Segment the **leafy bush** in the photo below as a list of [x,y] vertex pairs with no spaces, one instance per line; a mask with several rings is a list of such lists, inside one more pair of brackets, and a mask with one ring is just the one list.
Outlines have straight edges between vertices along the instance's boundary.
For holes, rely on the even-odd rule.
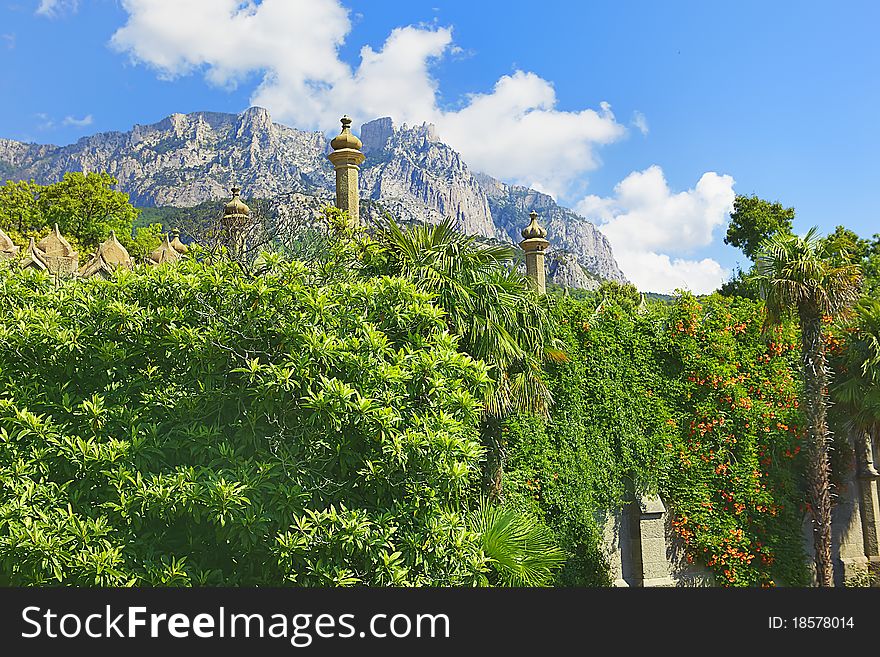
[[602,558],[600,525],[605,513],[620,508],[634,491],[657,490],[666,454],[663,445],[669,441],[672,429],[666,421],[671,415],[662,389],[667,385],[657,353],[654,317],[639,313],[632,299],[612,293],[587,301],[561,300],[556,307],[554,319],[567,356],[567,362],[547,364],[550,388],[555,401],[549,423],[535,417],[519,416],[508,421],[503,429],[509,453],[506,487],[512,502],[541,516],[556,532],[557,540],[571,556],[556,580],[562,585],[600,585],[609,583],[607,569]]
[[273,259],[260,277],[242,276],[232,264],[187,262],[177,267],[119,271],[112,280],[73,281],[56,288],[49,278],[34,272],[0,271],[0,550],[0,582],[5,584],[148,585],[348,585],[456,585],[486,583],[489,560],[468,517],[468,502],[475,499],[483,451],[475,429],[488,376],[485,366],[458,351],[455,338],[446,333],[442,313],[412,283],[387,277],[317,287],[304,285],[304,266]]
[[762,333],[763,305],[741,298],[724,298],[716,295],[700,301],[686,294],[671,308],[665,327],[669,342],[669,355],[679,373],[680,392],[669,401],[675,408],[676,437],[667,445],[672,461],[660,487],[674,509],[673,527],[688,548],[690,560],[698,560],[713,569],[720,584],[739,586],[805,585],[808,580],[801,531],[804,511],[802,474],[805,466],[801,446],[805,424],[798,407],[799,382],[796,374],[799,349],[796,326],[789,322],[766,335]]

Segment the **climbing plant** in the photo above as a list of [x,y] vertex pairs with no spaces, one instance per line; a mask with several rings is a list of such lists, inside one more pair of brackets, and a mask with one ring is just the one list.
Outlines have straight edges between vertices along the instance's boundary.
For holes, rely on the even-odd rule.
[[679,537],[689,561],[710,568],[720,585],[795,585],[807,582],[801,535],[803,512],[801,439],[804,431],[797,400],[795,325],[786,324],[767,334],[762,332],[763,306],[747,299],[715,296],[700,300],[684,293],[668,304],[645,304],[624,289],[615,293],[601,291],[590,299],[558,301],[554,317],[570,362],[549,365],[550,387],[555,401],[550,422],[521,415],[505,425],[511,465],[507,485],[512,501],[543,516],[571,556],[556,580],[562,584],[596,584],[608,581],[600,545],[604,521],[636,494],[660,492],[669,507],[673,532]]

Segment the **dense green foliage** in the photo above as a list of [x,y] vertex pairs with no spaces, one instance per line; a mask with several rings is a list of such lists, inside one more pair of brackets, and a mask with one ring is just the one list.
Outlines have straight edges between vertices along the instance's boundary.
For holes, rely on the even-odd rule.
[[321,287],[306,285],[302,265],[275,263],[258,277],[242,277],[232,265],[188,263],[179,267],[120,273],[111,281],[79,281],[56,289],[48,278],[29,272],[0,274],[0,487],[0,575],[5,583],[128,584],[468,584],[486,581],[487,562],[479,534],[468,525],[467,501],[473,499],[482,450],[474,427],[482,410],[479,399],[489,380],[485,366],[460,353],[429,297],[402,279],[385,278]]
[[128,195],[115,190],[118,181],[107,173],[68,172],[62,180],[48,185],[40,185],[30,181],[9,181],[0,188],[0,228],[22,246],[29,237],[42,238],[56,223],[62,233],[78,251],[91,251],[113,231],[132,256],[140,258],[149,254],[160,242],[161,226],[157,224],[145,225],[133,230],[139,211],[130,204]]
[[823,335],[823,323],[845,314],[858,297],[861,283],[861,271],[838,241],[820,238],[814,227],[803,236],[776,234],[763,242],[756,261],[756,279],[766,301],[767,325],[777,325],[788,315],[796,315],[800,331],[801,361],[799,369],[803,380],[802,407],[806,422],[806,436],[805,445],[808,456],[807,478],[809,506],[813,522],[814,549],[818,580],[821,586],[833,587],[832,540],[832,511],[830,445],[831,439],[827,422],[829,373]]
[[802,500],[799,438],[802,434],[794,376],[793,326],[769,337],[761,334],[762,308],[757,302],[713,296],[701,303],[686,294],[670,304],[643,305],[624,288],[616,294],[601,293],[592,301],[561,300],[554,312],[571,362],[550,366],[550,387],[556,401],[551,422],[521,415],[505,425],[510,452],[507,490],[513,502],[545,518],[571,557],[557,578],[560,584],[597,584],[605,582],[599,542],[603,513],[619,510],[634,493],[661,492],[673,515],[673,522],[690,559],[711,567],[721,585],[803,584],[806,578],[801,537]]
[[[111,280],[53,282],[43,275],[2,267],[0,282],[0,583],[18,584],[181,585],[199,584],[394,585],[589,585],[609,584],[601,546],[606,519],[641,493],[661,493],[688,560],[709,567],[723,586],[800,585],[808,581],[800,529],[804,511],[806,450],[798,344],[803,332],[786,316],[790,298],[770,298],[770,317],[781,322],[765,333],[766,304],[743,296],[696,298],[686,294],[651,302],[632,287],[606,283],[597,291],[537,296],[511,267],[513,250],[459,235],[450,226],[354,228],[338,210],[327,210],[327,221],[243,265],[218,250],[192,249],[195,257],[178,266],[117,272]],[[860,407],[876,407],[876,320],[869,314],[838,333],[838,367]],[[759,241],[771,234],[788,239],[793,210],[740,196],[728,238],[757,258]],[[16,237],[46,228],[45,193],[28,182],[0,187],[0,219]],[[88,241],[113,228],[135,256],[149,251],[160,226],[139,226],[108,211],[86,216],[56,193],[53,205],[95,230],[74,235]],[[880,271],[880,237],[869,243],[841,228],[824,242],[833,267],[852,267]],[[111,179],[67,180],[66,189],[110,189]],[[759,277],[751,270],[737,280],[743,295],[757,298]]]
[[379,234],[386,258],[384,269],[389,273],[406,277],[434,295],[439,306],[445,309],[451,333],[462,336],[463,346],[468,353],[491,365],[495,382],[493,393],[487,400],[487,408],[494,416],[503,416],[514,410],[525,410],[545,415],[551,401],[540,369],[545,348],[552,339],[552,332],[545,307],[531,290],[525,276],[504,266],[514,258],[515,250],[509,245],[482,244],[473,237],[460,234],[448,220],[434,226],[418,226],[404,230],[392,220]]
[[727,299],[716,295],[700,302],[686,295],[672,308],[665,325],[669,342],[670,374],[678,373],[670,402],[676,409],[672,424],[677,430],[675,438],[667,447],[673,457],[661,487],[674,512],[673,526],[689,550],[689,556],[712,568],[719,583],[736,586],[805,585],[807,578],[801,533],[803,501],[801,446],[805,432],[798,399],[796,327],[788,323],[765,335],[761,305],[745,299]]
[[856,306],[853,320],[844,328],[843,333],[848,339],[844,341],[838,336],[829,336],[833,364],[836,374],[832,389],[832,396],[839,406],[838,413],[838,422],[848,429],[870,434],[875,437],[880,436],[880,299],[865,298]]
[[663,457],[662,445],[668,440],[669,429],[664,420],[670,416],[662,395],[647,394],[663,387],[662,375],[655,354],[652,319],[638,312],[633,299],[611,296],[584,302],[563,298],[555,309],[554,318],[568,358],[566,362],[548,364],[549,384],[555,401],[549,423],[537,417],[521,415],[507,421],[503,430],[509,452],[508,475],[505,490],[514,502],[541,515],[557,533],[561,545],[572,555],[558,577],[564,585],[594,585],[608,583],[600,549],[600,513],[620,508],[634,488],[656,490]]
[[734,201],[734,209],[730,216],[730,221],[724,243],[741,249],[749,259],[754,260],[764,240],[775,235],[791,235],[795,213],[794,208],[786,208],[778,202],[771,203],[755,196],[737,195]]

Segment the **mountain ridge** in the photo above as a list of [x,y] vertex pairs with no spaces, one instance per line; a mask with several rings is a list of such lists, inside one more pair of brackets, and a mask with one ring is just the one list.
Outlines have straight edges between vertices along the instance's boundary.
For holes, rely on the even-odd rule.
[[[269,199],[306,195],[330,199],[335,182],[334,169],[326,157],[329,139],[322,132],[304,131],[275,122],[265,108],[252,107],[239,114],[212,112],[174,113],[153,124],[135,124],[130,131],[96,133],[65,146],[26,143],[0,138],[0,172],[8,179],[32,179],[45,184],[59,180],[66,171],[108,171],[136,205],[190,207],[205,201],[224,199],[233,183],[243,188],[248,196]],[[599,278],[625,282],[606,238],[590,221],[533,189],[506,184],[483,173],[471,172],[461,155],[441,140],[432,124],[394,126],[392,119],[385,117],[364,123],[360,131],[367,160],[361,168],[360,198],[375,201],[402,220],[435,222],[450,216],[463,232],[518,243],[520,229],[528,223],[528,212],[537,211],[549,231],[551,280],[575,287],[595,288]]]

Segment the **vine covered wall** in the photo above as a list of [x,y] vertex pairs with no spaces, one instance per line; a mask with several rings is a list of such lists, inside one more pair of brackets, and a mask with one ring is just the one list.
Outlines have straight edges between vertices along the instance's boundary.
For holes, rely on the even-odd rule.
[[644,305],[624,291],[605,290],[592,299],[560,299],[555,308],[556,323],[570,361],[546,366],[555,401],[550,422],[518,416],[505,425],[508,454],[506,492],[513,501],[542,515],[568,551],[570,559],[558,577],[558,584],[593,585],[609,582],[599,546],[603,513],[617,511],[634,493],[659,492],[671,510],[673,527],[685,546],[688,561],[708,566],[720,584],[734,586],[800,585],[806,583],[807,572],[802,543],[801,422],[798,403],[796,328],[789,325],[766,334],[762,331],[762,304],[740,298],[678,296],[672,303]]

